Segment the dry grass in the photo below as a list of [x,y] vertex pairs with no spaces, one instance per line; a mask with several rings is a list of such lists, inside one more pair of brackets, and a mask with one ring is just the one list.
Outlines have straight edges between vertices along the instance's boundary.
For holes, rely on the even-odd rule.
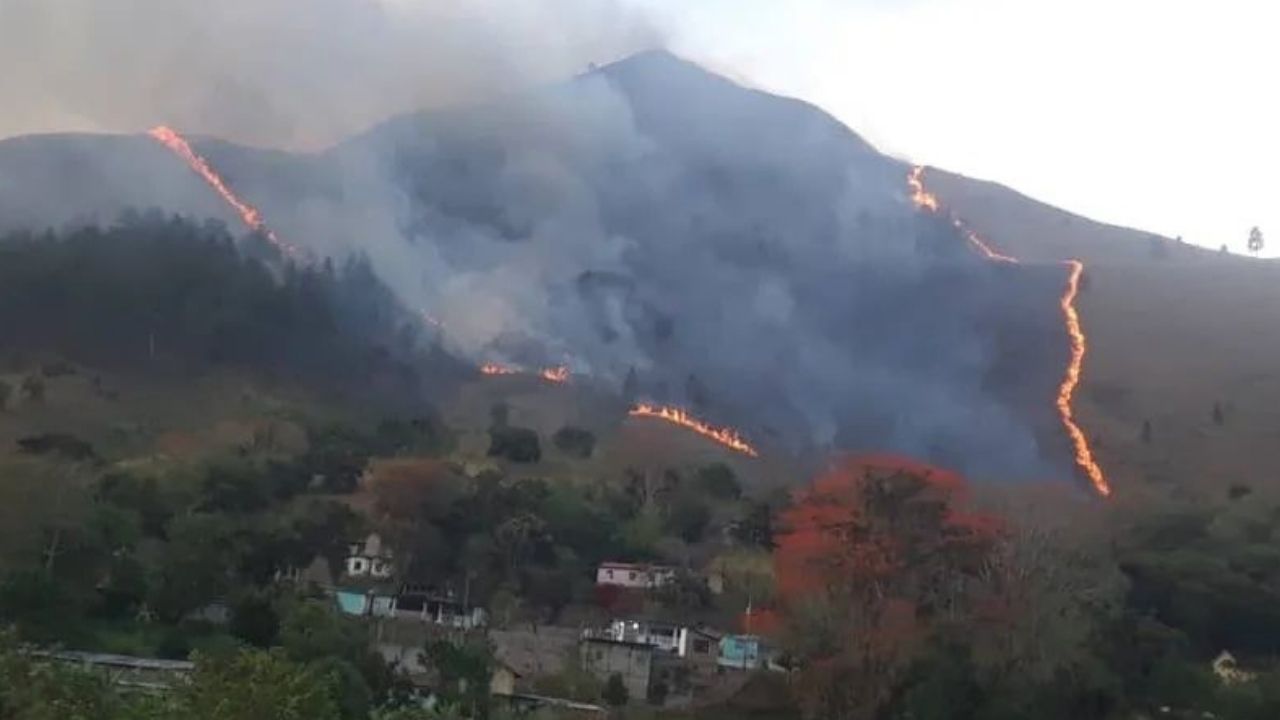
[[[1184,245],[1148,233],[1099,224],[1053,208],[996,185],[931,171],[925,181],[944,203],[1001,250],[1038,264],[1074,257],[1086,262],[1087,287],[1081,296],[1080,309],[1090,345],[1077,407],[1085,429],[1096,438],[1101,462],[1120,494],[1154,490],[1193,497],[1221,497],[1232,483],[1245,483],[1261,489],[1277,483],[1273,470],[1280,458],[1280,266],[1271,261],[1247,259]],[[1141,442],[1143,420],[1151,422],[1151,443]],[[1212,419],[1215,402],[1224,410],[1222,425]]]

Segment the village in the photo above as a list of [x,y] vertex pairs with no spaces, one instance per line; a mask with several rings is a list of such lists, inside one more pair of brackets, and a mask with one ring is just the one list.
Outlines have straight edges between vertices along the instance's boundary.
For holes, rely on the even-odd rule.
[[[586,712],[606,712],[604,705],[548,696],[537,692],[538,680],[563,674],[570,667],[581,670],[605,687],[611,683],[625,688],[625,700],[665,707],[683,707],[707,698],[724,696],[741,686],[750,671],[781,670],[776,652],[762,635],[752,634],[748,628],[726,629],[652,618],[626,612],[626,608],[642,606],[645,596],[677,582],[678,569],[672,566],[606,561],[597,567],[594,580],[601,613],[609,613],[607,622],[590,624],[491,626],[489,611],[470,602],[467,595],[401,582],[395,576],[395,553],[377,533],[372,533],[351,545],[340,575],[334,579],[323,562],[282,575],[281,580],[325,592],[343,614],[363,620],[380,657],[407,676],[429,698],[435,679],[422,647],[432,639],[458,639],[470,635],[482,635],[491,646],[494,660],[489,690],[495,701],[519,708],[553,707]],[[713,594],[721,587],[722,580],[714,574],[702,579]],[[749,625],[749,611],[742,618]]]

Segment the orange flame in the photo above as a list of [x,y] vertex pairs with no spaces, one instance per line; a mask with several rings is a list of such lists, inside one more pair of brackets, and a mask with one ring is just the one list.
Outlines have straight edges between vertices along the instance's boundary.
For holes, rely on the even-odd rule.
[[542,369],[539,374],[541,378],[550,382],[558,384],[562,384],[568,381],[570,376],[570,372],[568,368],[564,366],[557,366]]
[[480,370],[481,373],[488,376],[498,376],[515,375],[518,371],[512,368],[496,363],[489,362],[481,365]]
[[907,181],[912,193],[911,199],[918,209],[927,210],[937,213],[940,209],[940,205],[936,197],[925,189],[923,182],[924,166],[916,166],[909,172]]
[[1060,417],[1072,441],[1076,462],[1086,474],[1099,494],[1109,497],[1111,489],[1094,457],[1083,432],[1074,419],[1072,400],[1080,380],[1083,362],[1088,347],[1075,304],[1079,290],[1079,282],[1084,269],[1083,263],[1077,260],[1069,260],[1065,262],[1069,269],[1068,282],[1060,303],[1070,341],[1070,359],[1065,376],[1059,389],[1056,403]]
[[[1087,348],[1087,341],[1075,304],[1079,290],[1079,281],[1084,269],[1083,263],[1075,259],[1065,261],[1069,271],[1066,289],[1059,300],[1070,344],[1070,355],[1068,364],[1056,398],[1056,406],[1063,425],[1071,441],[1075,461],[1101,496],[1110,496],[1111,488],[1094,456],[1084,433],[1075,420],[1072,402],[1081,378],[1083,363]],[[909,173],[907,179],[913,203],[920,209],[936,213],[942,210],[937,198],[926,190],[923,183],[923,166],[916,166]],[[960,219],[952,216],[952,223],[983,256],[992,261],[1017,264],[1020,260],[994,250],[987,242]]]
[[644,403],[639,403],[629,411],[629,416],[658,418],[691,430],[733,450],[752,457],[758,457],[758,451],[741,437],[737,431],[729,428],[717,428],[695,418],[682,409],[670,406],[657,406]]
[[166,126],[156,126],[148,131],[148,135],[165,146],[181,158],[189,167],[199,175],[237,212],[244,224],[254,231],[262,233],[268,241],[284,254],[295,259],[301,258],[303,254],[300,248],[279,238],[275,233],[265,226],[260,211],[239,198],[212,168],[204,157],[198,154],[178,132]]

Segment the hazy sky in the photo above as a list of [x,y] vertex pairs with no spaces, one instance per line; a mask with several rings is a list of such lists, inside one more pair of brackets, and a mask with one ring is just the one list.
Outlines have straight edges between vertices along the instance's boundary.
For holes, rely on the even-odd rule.
[[766,89],[799,97],[824,107],[887,152],[1002,183],[1095,219],[1140,227],[1213,247],[1225,243],[1242,250],[1250,226],[1259,225],[1270,239],[1269,255],[1280,252],[1280,2],[1257,0],[627,0],[654,12],[676,51]]
[[1003,183],[1086,216],[1184,237],[1200,244],[1241,249],[1253,224],[1270,235],[1270,253],[1280,253],[1280,18],[1280,4],[1270,0],[216,0],[0,0],[0,135],[75,129],[136,132],[158,121],[262,145],[318,147],[409,108],[464,102],[555,80],[638,49],[662,44],[750,85],[806,99],[826,109],[888,153]]

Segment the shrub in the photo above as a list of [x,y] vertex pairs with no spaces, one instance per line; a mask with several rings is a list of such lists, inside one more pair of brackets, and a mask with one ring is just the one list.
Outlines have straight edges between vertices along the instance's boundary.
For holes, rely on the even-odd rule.
[[541,458],[541,451],[538,436],[532,429],[508,426],[495,426],[490,429],[490,447],[487,455],[494,457],[500,457],[518,463],[527,463],[538,462]]
[[594,434],[584,429],[572,426],[565,426],[556,432],[552,439],[556,447],[566,454],[584,459],[590,457],[593,453],[596,440]]

